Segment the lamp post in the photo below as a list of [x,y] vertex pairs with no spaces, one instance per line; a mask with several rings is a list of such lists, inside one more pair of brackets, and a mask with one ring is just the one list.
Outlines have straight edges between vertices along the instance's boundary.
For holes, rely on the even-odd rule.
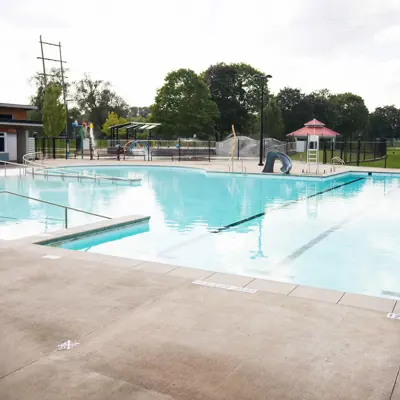
[[263,138],[264,128],[263,114],[264,102],[264,85],[266,81],[267,83],[269,78],[270,79],[273,77],[270,75],[255,75],[255,77],[260,79],[261,87],[261,99],[260,120],[260,145],[259,162],[258,166],[263,166],[263,142],[264,136]]

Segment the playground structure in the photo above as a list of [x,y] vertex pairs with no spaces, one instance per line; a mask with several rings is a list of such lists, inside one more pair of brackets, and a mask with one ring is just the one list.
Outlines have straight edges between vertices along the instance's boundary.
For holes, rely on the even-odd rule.
[[150,145],[149,141],[145,140],[131,140],[127,142],[126,142],[123,148],[124,152],[124,155],[128,155],[129,153],[134,157],[138,155],[143,156],[144,156],[144,160],[148,161],[150,154],[149,147]]

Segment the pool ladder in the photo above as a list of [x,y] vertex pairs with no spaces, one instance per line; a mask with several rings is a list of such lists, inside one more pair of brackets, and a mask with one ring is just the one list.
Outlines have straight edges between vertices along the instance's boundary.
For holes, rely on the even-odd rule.
[[107,219],[111,219],[111,217],[106,216],[94,213],[79,209],[67,206],[61,205],[56,203],[50,202],[36,198],[24,195],[14,192],[6,190],[2,190],[4,191],[0,191],[0,194],[7,194],[27,199],[36,201],[64,209],[64,216],[65,228],[68,228],[68,210],[74,211],[101,218]]
[[331,167],[330,172],[335,172],[336,170],[336,166],[335,162],[337,162],[339,163],[337,164],[342,166],[346,163],[339,157],[333,157],[331,160]]
[[[234,172],[234,162],[233,160],[229,160],[228,163],[228,171],[230,172]],[[243,159],[241,158],[239,158],[239,161],[241,161],[241,171],[242,173],[246,173],[247,170],[243,163]]]

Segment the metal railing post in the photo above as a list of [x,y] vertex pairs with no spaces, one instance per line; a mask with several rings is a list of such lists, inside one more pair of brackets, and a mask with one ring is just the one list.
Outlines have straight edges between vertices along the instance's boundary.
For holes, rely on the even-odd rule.
[[65,208],[65,227],[67,230],[68,226],[68,210],[69,209]]
[[360,160],[361,146],[361,141],[362,140],[358,139],[357,144],[357,154],[356,152],[357,157],[356,162],[357,160],[357,166],[361,165],[360,164]]

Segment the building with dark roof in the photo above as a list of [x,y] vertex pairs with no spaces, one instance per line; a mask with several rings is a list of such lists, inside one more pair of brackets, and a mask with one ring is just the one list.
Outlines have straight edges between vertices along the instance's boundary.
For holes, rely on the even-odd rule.
[[5,103],[0,103],[0,160],[9,161],[15,161],[22,162],[22,158],[24,154],[35,151],[34,138],[29,137],[33,129],[37,129],[42,127],[42,121],[29,121],[27,114],[29,110],[37,110],[37,106]]

